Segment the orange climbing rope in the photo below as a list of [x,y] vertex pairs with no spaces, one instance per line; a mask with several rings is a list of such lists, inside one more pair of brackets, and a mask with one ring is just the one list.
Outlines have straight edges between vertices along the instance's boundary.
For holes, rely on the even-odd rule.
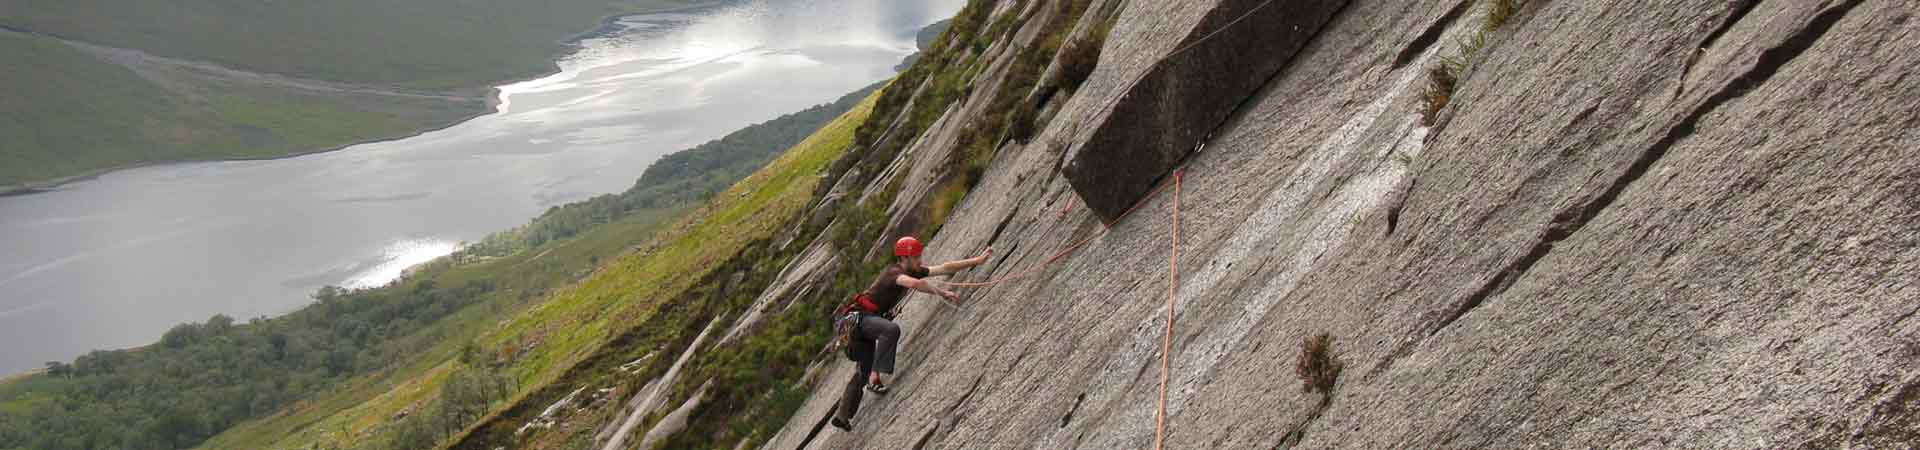
[[[1174,197],[1172,213],[1173,219],[1167,307],[1167,322],[1163,342],[1155,433],[1155,450],[1165,450],[1167,392],[1170,376],[1171,344],[1176,314],[1179,272],[1181,188],[1185,167],[1178,167],[1173,172]],[[1112,226],[1150,202],[1166,185],[1162,184],[1141,198],[1141,200],[1109,222],[1104,222],[1102,229],[1074,243],[1035,266],[1007,277],[979,282],[941,282],[952,287],[985,287],[1017,280],[1031,276],[1111,230]],[[1164,60],[1185,53],[1252,16],[1256,12],[1272,4],[1275,0],[1265,0],[1234,19],[1189,44],[1175,49],[1161,58]],[[1147,73],[1142,73],[1095,110],[1110,110],[1141,82],[1145,80]],[[1075,206],[1071,197],[1069,203],[1057,214],[1063,217]],[[1210,132],[1199,145],[1201,149],[1211,137]]]
[[1179,284],[1178,278],[1180,231],[1181,171],[1175,171],[1174,176],[1174,191],[1172,249],[1169,276],[1166,331],[1163,341],[1163,345],[1158,410],[1156,417],[1156,433],[1155,450],[1164,449],[1167,388],[1169,380],[1170,366],[1171,340],[1173,333],[1177,295]]
[[[1163,342],[1158,405],[1156,416],[1156,431],[1155,450],[1164,449],[1167,389],[1169,383],[1171,343],[1176,315],[1177,295],[1179,284],[1180,216],[1184,167],[1173,171],[1172,185],[1174,189],[1172,215],[1171,248],[1167,308],[1167,324]],[[1018,280],[1036,273],[1109,231],[1110,227],[1103,229],[1070,245],[1038,265],[1011,276],[980,282],[944,282],[940,284],[958,287],[983,287]],[[1137,203],[1115,218],[1112,223],[1117,223],[1146,204],[1168,185],[1164,184],[1150,192]]]
[[[1046,266],[1071,253],[1092,240],[1110,230],[1111,226],[1118,223],[1164,189],[1164,184],[1142,197],[1139,202],[1109,222],[1102,222],[1105,227],[1101,231],[1074,243],[1037,266],[1004,278],[977,282],[936,282],[945,285],[955,287],[984,287],[1022,279],[1037,273]],[[1237,17],[1188,44],[1176,48],[1160,58],[1164,60],[1183,54],[1216,37],[1221,33],[1239,24],[1257,12],[1273,4],[1275,0],[1266,0],[1249,9]],[[1101,111],[1110,110],[1141,82],[1145,80],[1148,73],[1144,72],[1136,76],[1126,87],[1116,90],[1117,94],[1103,102],[1094,110]],[[1068,204],[1059,214],[1063,216],[1075,206],[1071,197]],[[1176,168],[1175,173],[1175,185],[1179,182],[1180,174],[1185,168]],[[1202,147],[1206,138],[1203,138]]]
[[[1112,222],[1105,222],[1108,226],[1078,241],[1074,242],[1061,251],[1051,256],[1041,263],[1006,277],[977,282],[935,282],[942,285],[954,287],[985,287],[1023,279],[1036,274],[1047,267],[1082,247],[1096,238],[1110,231],[1110,225],[1118,223],[1131,214],[1150,202],[1152,198],[1165,189],[1168,184],[1163,184],[1147,194],[1138,202],[1115,218]],[[1177,169],[1175,173],[1176,185],[1181,173],[1185,169]]]

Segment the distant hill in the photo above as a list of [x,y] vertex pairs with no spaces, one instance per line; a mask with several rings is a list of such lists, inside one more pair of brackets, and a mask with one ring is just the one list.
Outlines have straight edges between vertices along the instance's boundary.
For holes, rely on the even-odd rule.
[[10,138],[0,142],[0,193],[143,163],[287,156],[400,136],[449,125],[489,110],[486,100],[492,86],[552,70],[555,57],[567,50],[570,41],[593,31],[610,16],[712,3],[708,0],[559,0],[540,2],[497,0],[353,0],[313,2],[70,0],[0,0],[0,55],[10,62],[0,73],[0,131]]
[[537,74],[549,66],[554,54],[564,49],[567,40],[594,28],[600,19],[613,15],[710,3],[705,0],[559,0],[534,2],[519,0],[347,0],[292,2],[217,0],[176,0],[161,2],[130,0],[0,0],[0,25],[102,45],[140,50],[157,55],[205,61],[241,69],[325,80],[431,89],[481,89],[498,81]]
[[100,170],[148,162],[272,157],[329,149],[364,140],[400,136],[431,127],[442,126],[489,110],[481,96],[414,96],[308,89],[231,74],[219,74],[157,59],[113,61],[101,54],[50,37],[0,31],[0,54],[18,63],[0,71],[0,134],[9,137],[0,141],[0,190],[12,185],[92,173]]

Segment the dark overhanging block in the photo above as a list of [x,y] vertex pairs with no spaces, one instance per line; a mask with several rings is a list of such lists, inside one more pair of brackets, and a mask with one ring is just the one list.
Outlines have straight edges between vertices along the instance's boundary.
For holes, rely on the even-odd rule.
[[1183,40],[1174,53],[1154,64],[1137,84],[1122,94],[1111,112],[1082,144],[1067,151],[1062,172],[1086,205],[1108,223],[1113,223],[1185,159],[1211,131],[1228,118],[1235,109],[1288,63],[1349,0],[1224,0],[1217,4]]

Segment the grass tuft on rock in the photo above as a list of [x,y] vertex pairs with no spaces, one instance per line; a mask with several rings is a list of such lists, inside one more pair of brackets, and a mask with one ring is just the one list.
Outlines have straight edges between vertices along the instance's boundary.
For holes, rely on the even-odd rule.
[[1490,35],[1513,18],[1523,4],[1523,0],[1484,0],[1483,5],[1486,9],[1480,29],[1460,41],[1458,52],[1452,56],[1442,57],[1439,62],[1428,68],[1428,83],[1422,95],[1423,104],[1422,125],[1433,126],[1441,110],[1450,104],[1468,69],[1474,65],[1480,52],[1485,46]]
[[1453,96],[1466,72],[1473,64],[1474,58],[1485,44],[1485,33],[1478,33],[1460,43],[1460,53],[1452,56],[1442,57],[1438,63],[1428,68],[1428,84],[1423,94],[1424,104],[1426,108],[1423,112],[1423,124],[1432,126],[1441,109],[1451,102]]
[[1332,339],[1328,333],[1322,333],[1302,341],[1302,350],[1296,361],[1296,373],[1301,379],[1303,392],[1330,394],[1344,366],[1332,353]]
[[1067,90],[1076,90],[1090,75],[1097,66],[1107,32],[1111,26],[1109,22],[1087,35],[1072,41],[1059,57],[1060,71],[1060,85]]
[[1518,11],[1521,4],[1521,0],[1486,0],[1486,17],[1482,28],[1482,32],[1490,32],[1506,24]]

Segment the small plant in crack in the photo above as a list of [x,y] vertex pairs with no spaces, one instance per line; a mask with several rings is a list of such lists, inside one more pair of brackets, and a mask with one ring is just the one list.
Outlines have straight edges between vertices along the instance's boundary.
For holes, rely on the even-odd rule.
[[1474,58],[1486,43],[1486,33],[1477,33],[1471,37],[1461,40],[1459,53],[1452,56],[1441,57],[1438,63],[1428,68],[1428,85],[1423,93],[1423,98],[1426,108],[1423,112],[1423,124],[1431,126],[1442,109],[1449,104],[1458,88],[1462,78],[1474,62]]
[[1486,16],[1482,28],[1482,32],[1490,32],[1507,23],[1518,11],[1521,5],[1521,0],[1486,0]]
[[1390,156],[1391,160],[1404,166],[1412,166],[1414,162],[1414,157],[1410,152],[1403,149],[1395,149],[1391,151]]
[[1085,35],[1070,42],[1057,59],[1060,66],[1059,81],[1062,87],[1070,91],[1077,90],[1090,75],[1098,64],[1104,42],[1115,22],[1110,18],[1097,25]]
[[1317,392],[1330,395],[1344,365],[1333,354],[1331,336],[1325,332],[1303,340],[1301,352],[1296,362],[1296,373],[1301,378],[1303,391],[1310,393]]
[[1524,4],[1523,0],[1482,0],[1485,9],[1480,28],[1459,42],[1459,50],[1452,56],[1441,57],[1438,63],[1428,68],[1428,84],[1422,94],[1423,106],[1422,125],[1433,126],[1440,112],[1454,99],[1457,90],[1468,69],[1472,67],[1488,39],[1496,30],[1510,21]]
[[1433,125],[1438,114],[1446,105],[1450,103],[1458,83],[1457,75],[1448,72],[1440,66],[1435,66],[1428,69],[1428,84],[1423,93],[1423,103],[1425,108],[1422,115],[1422,124],[1429,126]]

